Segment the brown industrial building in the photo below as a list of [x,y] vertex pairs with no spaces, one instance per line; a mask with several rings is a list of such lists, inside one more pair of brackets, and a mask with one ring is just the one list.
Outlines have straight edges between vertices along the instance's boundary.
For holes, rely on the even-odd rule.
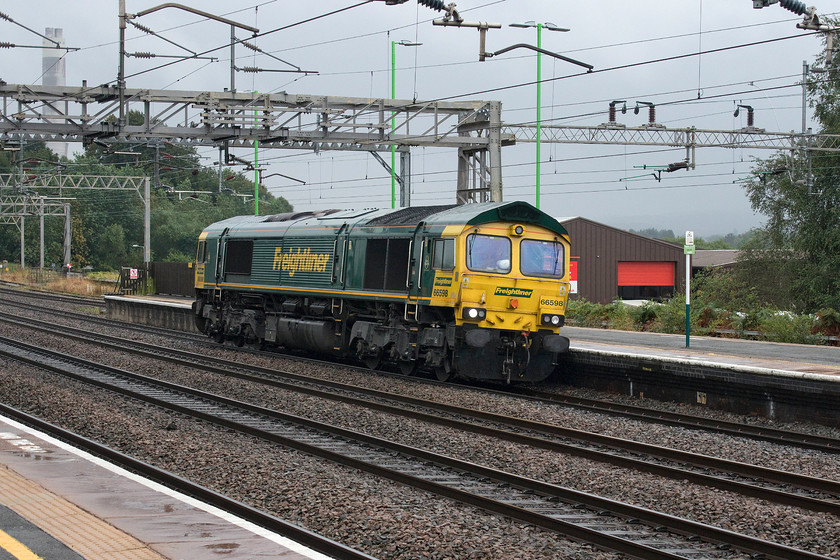
[[645,237],[579,217],[557,218],[569,233],[572,246],[572,273],[578,284],[572,286],[573,297],[597,303],[608,303],[618,298],[629,300],[669,298],[685,287],[685,258],[683,247],[663,241]]

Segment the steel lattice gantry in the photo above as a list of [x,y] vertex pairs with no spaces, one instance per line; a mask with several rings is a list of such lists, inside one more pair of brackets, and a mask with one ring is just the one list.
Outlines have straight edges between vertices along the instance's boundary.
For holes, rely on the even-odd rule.
[[[70,206],[63,197],[64,191],[80,189],[103,190],[132,190],[136,192],[144,206],[144,228],[143,250],[144,262],[150,262],[150,178],[134,176],[75,175],[69,174],[41,174],[30,177],[21,177],[14,174],[0,174],[0,224],[16,224],[21,232],[21,265],[24,266],[24,254],[23,221],[26,216],[39,216],[41,220],[41,265],[43,269],[43,217],[49,215],[65,215],[64,265],[70,262]],[[56,196],[45,196],[33,193],[30,189],[58,191]]]
[[[501,103],[495,101],[433,102],[277,93],[273,94],[126,89],[122,92],[123,106],[120,112],[120,89],[110,86],[76,87],[5,84],[0,83],[2,110],[0,117],[0,140],[32,140],[78,142],[145,142],[156,140],[199,146],[216,146],[221,148],[252,147],[256,141],[261,147],[316,150],[345,150],[388,152],[393,145],[404,151],[411,146],[458,148],[459,161],[457,202],[502,200],[501,145],[513,138],[503,138],[501,132]],[[142,125],[132,125],[120,121],[119,114],[129,115],[129,111],[139,111],[144,117]],[[392,113],[397,126],[391,127]]]
[[[694,164],[694,152],[696,148],[714,147],[752,149],[832,151],[840,151],[840,135],[785,133],[770,132],[752,127],[736,130],[706,130],[693,128],[670,129],[661,125],[630,127],[610,123],[594,127],[547,125],[541,125],[541,142],[551,143],[619,145],[633,145],[682,147],[686,148],[686,161]],[[517,142],[536,142],[536,125],[502,125],[503,137],[515,137]]]
[[38,217],[40,221],[40,268],[44,268],[44,217],[49,216],[64,216],[63,265],[70,263],[71,237],[71,223],[70,204],[65,201],[48,197],[33,195],[16,195],[6,196],[0,195],[0,225],[15,225],[20,231],[20,241],[21,267],[25,267],[24,221],[26,217]]

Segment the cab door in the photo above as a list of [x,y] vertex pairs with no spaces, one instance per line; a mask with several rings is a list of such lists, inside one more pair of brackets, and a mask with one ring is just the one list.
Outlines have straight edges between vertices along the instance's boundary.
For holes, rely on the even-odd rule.
[[430,298],[430,304],[449,307],[454,306],[457,299],[460,286],[456,264],[456,237],[442,236],[426,239],[423,263],[424,268],[423,275],[423,295]]
[[334,287],[343,290],[345,286],[349,238],[349,227],[345,221],[338,229],[335,234],[333,254],[332,275],[331,279]]
[[227,245],[225,237],[229,230],[229,228],[225,228],[216,240],[216,252],[215,273],[216,283],[220,283],[224,281],[224,262],[226,251],[226,245]]

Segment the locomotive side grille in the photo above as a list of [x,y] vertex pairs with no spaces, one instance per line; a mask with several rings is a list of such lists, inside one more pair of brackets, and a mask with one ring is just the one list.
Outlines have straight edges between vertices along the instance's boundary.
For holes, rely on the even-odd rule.
[[367,222],[366,227],[375,226],[402,225],[415,225],[429,216],[454,207],[456,205],[440,205],[438,206],[425,206],[404,208],[379,217],[374,218]]

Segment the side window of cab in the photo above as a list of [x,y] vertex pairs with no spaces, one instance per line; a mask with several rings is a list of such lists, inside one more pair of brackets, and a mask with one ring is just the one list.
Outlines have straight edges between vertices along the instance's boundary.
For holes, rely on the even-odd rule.
[[434,240],[433,249],[433,256],[432,263],[434,269],[449,271],[454,270],[455,264],[455,238],[442,238]]

